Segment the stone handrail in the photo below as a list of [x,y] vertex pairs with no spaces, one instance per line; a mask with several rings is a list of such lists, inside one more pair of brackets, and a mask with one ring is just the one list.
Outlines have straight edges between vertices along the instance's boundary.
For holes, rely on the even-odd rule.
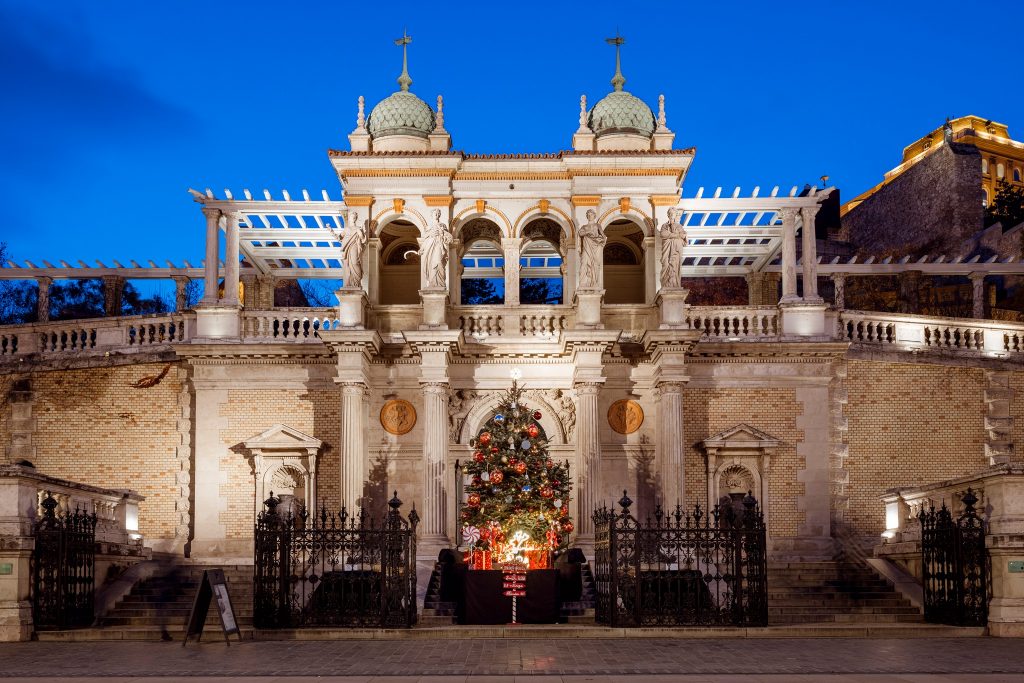
[[123,351],[140,350],[190,340],[194,334],[195,314],[190,312],[167,314],[154,314],[39,323],[0,327],[0,358],[37,353],[46,356],[83,353],[116,349]]
[[549,339],[558,338],[562,331],[571,328],[573,319],[573,307],[560,305],[520,305],[511,307],[497,306],[457,306],[449,308],[448,323],[450,328],[462,330],[467,339],[483,340],[495,337],[529,337]]
[[702,331],[707,338],[723,341],[742,341],[777,338],[780,334],[779,308],[774,306],[755,306],[733,307],[709,306],[691,306],[686,310],[685,323],[690,329]]
[[838,317],[838,339],[864,344],[872,344],[899,349],[925,348],[950,351],[984,353],[995,356],[1008,356],[1024,352],[1024,325],[1003,321],[953,318],[907,314],[897,314],[857,311],[841,311]]
[[303,308],[296,307],[259,311],[244,311],[242,317],[242,338],[247,341],[297,342],[319,342],[318,331],[323,330],[332,330],[338,327],[338,310],[332,307],[314,308]]
[[58,503],[57,514],[63,514],[78,509],[97,516],[96,541],[103,543],[114,544],[141,550],[143,539],[138,527],[138,504],[145,499],[133,491],[97,487],[45,475],[31,467],[20,465],[0,465],[0,535],[31,536],[34,523],[43,515],[41,504],[48,492]]

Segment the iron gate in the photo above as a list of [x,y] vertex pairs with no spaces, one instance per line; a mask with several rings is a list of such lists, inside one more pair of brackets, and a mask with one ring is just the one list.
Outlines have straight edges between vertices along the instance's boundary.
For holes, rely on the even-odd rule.
[[88,514],[79,509],[63,514],[57,514],[58,503],[48,490],[42,502],[43,514],[34,529],[35,546],[32,558],[32,596],[34,629],[47,630],[87,627],[94,622],[95,528],[98,521],[95,513]]
[[743,511],[737,512],[732,505],[715,506],[708,515],[698,504],[686,514],[678,504],[672,513],[666,514],[659,508],[642,524],[629,511],[632,502],[624,490],[619,514],[604,507],[593,514],[595,529],[595,580],[597,588],[596,621],[614,626],[658,626],[711,625],[753,626],[768,625],[766,535],[763,517],[754,498],[749,493],[743,501]]
[[416,622],[415,532],[419,520],[414,506],[405,520],[399,510],[401,504],[396,491],[384,520],[379,522],[364,512],[351,518],[344,507],[337,515],[322,508],[318,516],[300,508],[298,514],[279,515],[276,509],[280,501],[271,494],[258,518],[255,530],[254,625],[258,628],[279,628],[309,626],[372,627],[410,627]]
[[989,568],[989,557],[985,544],[984,521],[976,514],[975,505],[979,499],[969,487],[962,499],[965,511],[955,520],[944,503],[937,511],[933,505],[927,510],[922,510],[919,516],[922,530],[922,576],[925,620],[929,622],[965,626],[983,626],[987,624]]

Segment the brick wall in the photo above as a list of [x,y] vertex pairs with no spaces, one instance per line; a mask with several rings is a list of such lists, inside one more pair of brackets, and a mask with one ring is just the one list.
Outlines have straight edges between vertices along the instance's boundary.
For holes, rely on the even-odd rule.
[[96,486],[133,489],[147,498],[140,504],[139,529],[147,538],[172,538],[176,521],[175,502],[177,494],[175,448],[180,438],[177,431],[178,397],[182,382],[178,369],[173,364],[160,382],[149,388],[133,388],[133,384],[146,377],[156,377],[166,368],[166,364],[139,365],[36,373],[31,377],[34,396],[33,414],[36,423],[34,464],[42,473]]
[[849,507],[845,519],[856,533],[879,534],[884,528],[884,512],[878,496],[888,488],[935,482],[977,471],[986,466],[983,393],[985,378],[981,369],[920,364],[906,364],[851,360],[848,364],[847,389],[849,398],[847,406],[849,453],[844,465],[850,477],[846,490],[849,497]]
[[1018,462],[1024,462],[1024,372],[1010,373],[1009,387],[1013,393],[1010,403],[1010,416],[1013,420],[1011,435],[1014,445],[1014,460]]
[[317,463],[317,498],[333,510],[339,506],[339,492],[338,449],[340,441],[340,399],[335,389],[311,390],[261,389],[256,390],[232,390],[228,392],[228,403],[221,405],[221,416],[227,419],[228,427],[219,435],[230,453],[221,460],[221,471],[226,473],[227,479],[220,491],[227,504],[220,521],[225,525],[227,538],[252,538],[255,484],[253,475],[251,453],[241,444],[279,422],[324,441]]
[[804,521],[804,513],[797,509],[797,496],[804,494],[804,484],[797,481],[797,472],[804,468],[804,458],[797,455],[796,445],[803,437],[803,431],[796,428],[796,419],[803,411],[793,389],[687,388],[684,393],[684,411],[685,439],[688,446],[685,465],[687,501],[705,500],[707,487],[703,452],[696,443],[742,422],[770,434],[783,443],[772,458],[769,488],[771,498],[768,522],[772,536],[793,536]]
[[0,394],[3,398],[3,404],[0,408],[0,463],[7,463],[10,461],[8,453],[8,449],[11,444],[10,424],[11,410],[10,402],[8,396],[15,377],[8,375],[2,375],[0,378]]
[[852,210],[842,218],[843,230],[858,250],[870,254],[880,254],[892,249],[902,253],[928,252],[952,254],[960,253],[962,241],[983,228],[982,184],[980,154],[975,146],[953,143],[941,147],[920,161]]

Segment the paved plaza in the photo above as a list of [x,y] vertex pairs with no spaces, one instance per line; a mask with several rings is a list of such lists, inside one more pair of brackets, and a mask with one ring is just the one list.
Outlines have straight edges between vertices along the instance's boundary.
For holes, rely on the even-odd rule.
[[189,644],[128,642],[46,643],[35,642],[0,645],[0,676],[11,678],[102,680],[230,678],[272,680],[333,679],[341,681],[533,681],[607,681],[627,679],[661,681],[781,681],[798,679],[821,681],[1024,681],[1024,644],[1020,640],[984,638],[934,639],[818,639],[752,639],[536,640],[532,639],[359,641],[346,640],[305,642],[287,641]]

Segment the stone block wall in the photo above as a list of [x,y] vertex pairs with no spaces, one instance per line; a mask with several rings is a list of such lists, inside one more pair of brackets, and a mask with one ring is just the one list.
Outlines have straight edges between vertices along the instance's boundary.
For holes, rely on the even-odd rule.
[[955,366],[849,360],[846,382],[848,401],[845,407],[848,429],[848,455],[844,464],[850,480],[845,489],[850,501],[844,520],[854,533],[877,536],[885,527],[884,511],[879,495],[888,488],[929,483],[977,472],[987,466],[985,421],[986,407],[984,399],[985,375],[983,369]]
[[[32,463],[45,474],[95,486],[133,489],[145,497],[139,508],[139,526],[148,541],[173,538],[178,517],[176,509],[178,498],[176,448],[181,438],[178,430],[179,396],[184,378],[177,364],[148,363],[135,365],[32,373],[35,456]],[[3,438],[9,438],[8,431],[2,428]],[[2,412],[9,414],[9,406]]]
[[926,252],[953,254],[960,252],[962,241],[983,228],[981,157],[976,147],[957,143],[944,144],[849,212],[842,219],[843,231],[856,248],[863,253],[879,255],[891,251],[906,253]]
[[306,390],[268,389],[238,389],[228,391],[228,401],[220,406],[220,415],[227,427],[219,434],[227,454],[221,458],[220,469],[225,476],[219,493],[226,503],[219,520],[225,527],[226,539],[251,539],[256,507],[252,454],[242,444],[277,423],[284,424],[323,441],[323,446],[317,460],[317,497],[332,511],[340,507],[339,494],[338,448],[340,441],[340,399],[335,388]]
[[796,423],[804,410],[793,388],[687,388],[684,392],[684,429],[687,448],[685,468],[687,505],[706,499],[707,486],[704,454],[697,444],[710,436],[743,422],[769,434],[782,442],[771,461],[769,481],[770,500],[768,526],[773,537],[798,535],[806,517],[797,499],[805,494],[805,484],[798,480],[798,473],[806,467],[805,458],[798,454],[797,445],[805,436]]

